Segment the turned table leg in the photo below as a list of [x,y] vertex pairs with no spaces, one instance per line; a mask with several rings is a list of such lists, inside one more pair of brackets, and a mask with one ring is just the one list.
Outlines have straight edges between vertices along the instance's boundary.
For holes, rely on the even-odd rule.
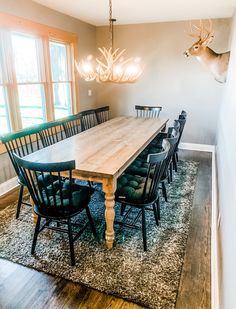
[[112,249],[113,245],[113,242],[115,238],[114,229],[114,223],[115,213],[114,208],[115,202],[114,198],[115,198],[116,185],[116,181],[113,180],[115,179],[107,179],[103,181],[103,191],[105,194],[105,212],[106,230],[105,235],[106,245],[108,249]]

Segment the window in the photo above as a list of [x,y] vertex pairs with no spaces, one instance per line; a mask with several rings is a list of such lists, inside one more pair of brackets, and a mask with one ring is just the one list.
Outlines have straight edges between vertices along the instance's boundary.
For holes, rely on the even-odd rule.
[[68,52],[69,50],[68,45],[61,43],[54,42],[50,42],[50,53],[51,71],[53,86],[53,100],[55,117],[56,119],[61,118],[67,116],[71,113],[71,90],[72,88],[71,83],[72,83],[70,70],[69,69],[69,59]]
[[10,132],[11,128],[10,121],[8,106],[8,99],[7,84],[6,75],[3,58],[3,47],[2,40],[3,42],[3,37],[1,34],[0,39],[0,134],[2,134]]
[[7,100],[6,89],[1,83],[0,85],[0,134],[2,134],[10,132],[10,126],[9,115],[7,105]]
[[76,102],[75,94],[77,93],[74,71],[74,63],[77,41],[77,37],[73,34],[69,33],[5,14],[0,13],[0,135],[8,132],[15,131],[44,122],[64,117],[68,115],[79,111],[78,102]]
[[46,107],[45,98],[44,84],[42,78],[40,68],[40,61],[39,57],[40,49],[40,42],[37,38],[18,33],[14,33],[11,37],[12,41],[12,45],[14,61],[16,79],[18,94],[18,99],[19,107],[21,118],[22,126],[23,128],[46,121],[45,108]]

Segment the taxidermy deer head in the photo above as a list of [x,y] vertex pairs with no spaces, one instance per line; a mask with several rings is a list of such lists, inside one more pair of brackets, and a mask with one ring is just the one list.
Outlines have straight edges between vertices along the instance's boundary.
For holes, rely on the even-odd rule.
[[197,41],[188,49],[184,53],[185,56],[188,57],[191,55],[197,57],[198,61],[202,63],[208,67],[213,75],[217,81],[222,83],[226,82],[227,72],[229,60],[230,52],[220,53],[219,54],[215,52],[207,46],[212,42],[214,37],[212,31],[212,22],[213,21],[209,20],[209,28],[207,29],[201,20],[199,26],[193,25],[190,22],[190,33],[187,33],[191,36],[197,38]]

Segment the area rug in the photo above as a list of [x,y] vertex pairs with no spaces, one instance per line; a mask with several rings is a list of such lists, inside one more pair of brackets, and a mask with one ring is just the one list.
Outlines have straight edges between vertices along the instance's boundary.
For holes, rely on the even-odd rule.
[[[75,243],[76,266],[70,266],[69,248],[67,235],[61,234],[46,230],[39,235],[35,256],[30,254],[34,226],[31,222],[31,210],[27,206],[23,207],[19,219],[15,220],[15,213],[16,205],[11,205],[0,212],[0,257],[54,275],[62,277],[98,290],[113,295],[132,301],[148,308],[161,309],[173,309],[175,306],[188,234],[198,163],[190,161],[178,161],[179,172],[174,174],[173,182],[167,188],[169,201],[165,203],[161,198],[161,219],[159,227],[156,226],[153,213],[148,211],[147,220],[147,229],[148,251],[144,253],[141,230],[122,229],[118,226],[115,227],[116,241],[114,248],[110,251],[106,249],[103,239],[104,231],[104,197],[100,186],[96,184],[96,191],[91,200],[90,207],[96,226],[100,240],[94,239],[89,226],[82,235]],[[116,217],[119,217],[120,207],[116,205]],[[81,213],[77,219],[81,221],[86,220]]]

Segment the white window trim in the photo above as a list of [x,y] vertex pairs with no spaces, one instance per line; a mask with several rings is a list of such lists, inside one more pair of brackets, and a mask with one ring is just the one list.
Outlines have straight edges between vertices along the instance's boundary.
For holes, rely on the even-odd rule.
[[[46,103],[46,120],[51,121],[55,119],[54,113],[53,96],[53,82],[51,76],[49,41],[60,42],[58,43],[68,44],[70,54],[70,58],[73,61],[69,61],[69,69],[71,73],[71,80],[65,81],[71,83],[71,97],[72,103],[71,110],[73,114],[79,112],[78,77],[75,73],[74,63],[73,59],[77,59],[77,50],[78,40],[76,34],[71,33],[27,20],[13,16],[4,13],[0,13],[0,31],[5,30],[6,32],[15,32],[24,33],[27,35],[39,36],[42,41],[42,45],[44,62],[44,68],[41,68],[42,78],[43,82],[36,82],[44,84]],[[15,74],[12,74],[11,78],[11,82],[6,84],[10,103],[8,107],[11,127],[13,132],[21,129],[22,125],[20,117],[17,111],[18,100],[17,93],[17,87],[18,83],[14,79]],[[5,146],[0,143],[0,153],[6,152]],[[11,50],[7,50],[8,53],[11,53]],[[9,63],[12,69],[11,63]]]

